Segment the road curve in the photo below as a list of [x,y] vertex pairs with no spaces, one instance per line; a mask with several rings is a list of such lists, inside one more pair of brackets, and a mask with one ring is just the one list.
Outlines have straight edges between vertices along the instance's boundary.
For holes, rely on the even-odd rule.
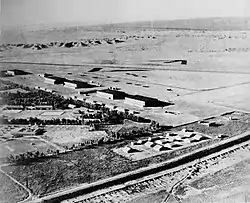
[[26,192],[27,190],[28,195],[29,196],[25,199],[17,203],[24,203],[30,201],[32,198],[32,194],[30,190],[25,186],[12,177],[4,171],[3,172],[2,167],[11,165],[9,164],[4,164],[0,166],[0,172],[1,172],[9,178],[18,185],[22,187]]

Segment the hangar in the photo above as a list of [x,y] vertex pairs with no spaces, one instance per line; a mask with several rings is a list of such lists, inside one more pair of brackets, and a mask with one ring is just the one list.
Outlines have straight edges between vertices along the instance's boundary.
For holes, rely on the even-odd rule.
[[125,99],[126,93],[124,92],[119,91],[115,90],[105,89],[107,90],[103,90],[97,91],[97,96],[102,98],[114,100],[123,99]]
[[90,84],[89,84],[86,82],[74,80],[67,80],[64,82],[64,86],[68,88],[74,89],[83,88],[93,88],[98,86]]
[[161,107],[171,105],[172,103],[171,104],[166,102],[160,101],[158,99],[144,96],[138,95],[127,95],[125,98],[125,99],[124,103],[135,106],[140,107]]

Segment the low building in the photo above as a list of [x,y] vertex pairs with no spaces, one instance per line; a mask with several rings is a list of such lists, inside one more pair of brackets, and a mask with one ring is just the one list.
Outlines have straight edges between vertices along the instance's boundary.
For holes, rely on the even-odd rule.
[[193,132],[189,132],[181,133],[180,131],[180,136],[185,139],[186,138],[191,138],[195,136],[197,134]]
[[168,103],[160,101],[157,99],[149,97],[138,95],[127,95],[125,98],[125,99],[124,103],[135,106],[140,107],[153,107],[162,106],[166,106]]
[[38,88],[42,91],[45,91],[46,88],[42,87]]
[[195,135],[195,136],[191,138],[191,142],[193,142],[197,141],[197,142],[208,139],[210,138],[200,135],[196,134],[198,135]]
[[170,141],[165,139],[160,139],[162,140],[157,140],[156,139],[155,144],[162,145],[169,143],[170,143]]
[[16,69],[12,70],[4,70],[0,71],[0,77],[9,77],[19,75],[27,75],[32,73],[30,73],[22,70]]
[[102,98],[114,100],[123,99],[125,99],[126,93],[121,91],[114,90],[108,89],[104,90],[97,91],[97,96]]
[[74,80],[67,80],[64,82],[64,86],[68,88],[74,89],[85,88],[94,88],[98,86],[90,84],[89,84],[86,82]]
[[36,110],[36,107],[32,106],[28,106],[27,105],[26,110]]
[[8,70],[7,69],[6,74],[10,76],[14,76],[15,74],[16,73],[12,70]]
[[155,150],[161,152],[159,151],[171,150],[171,148],[168,148],[161,145],[156,145],[152,148]]
[[45,83],[51,84],[55,84],[59,85],[60,84],[65,84],[63,83],[67,80],[64,78],[63,78],[51,75],[52,74],[44,74],[44,77]]
[[40,106],[35,106],[35,109],[38,110],[53,110],[53,106],[51,105],[42,105]]
[[98,92],[97,91],[97,89],[92,89],[90,90],[78,91],[78,94],[82,95],[86,95],[94,93]]
[[42,134],[43,130],[43,129],[36,126],[27,127],[27,126],[25,127],[21,127],[12,131],[11,133],[13,136],[14,137],[32,136],[33,136],[37,135]]
[[170,142],[172,143],[167,143],[163,145],[165,147],[170,149],[177,148],[183,146],[178,142]]
[[76,108],[76,105],[70,104],[68,104],[68,108],[72,109]]
[[72,82],[67,81],[67,82],[64,83],[64,86],[68,88],[76,89],[77,88],[77,84]]
[[127,104],[134,106],[143,107],[147,106],[146,105],[146,102],[144,100],[134,97],[125,97],[125,99],[124,103]]
[[56,80],[52,78],[50,78],[44,77],[45,81],[45,83],[51,84],[55,84],[55,82]]
[[23,106],[19,105],[9,105],[5,107],[4,110],[22,110],[25,108]]

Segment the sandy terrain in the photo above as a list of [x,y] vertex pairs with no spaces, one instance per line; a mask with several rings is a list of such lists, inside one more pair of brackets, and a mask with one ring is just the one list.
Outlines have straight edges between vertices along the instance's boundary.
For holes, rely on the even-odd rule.
[[[164,23],[153,30],[146,25],[122,25],[106,28],[100,32],[100,27],[73,27],[61,29],[19,30],[4,32],[0,42],[0,70],[7,70],[18,69],[28,71],[31,75],[9,77],[3,79],[26,85],[31,87],[38,86],[52,89],[63,95],[70,96],[76,96],[79,90],[75,90],[58,85],[46,84],[43,78],[37,75],[43,73],[50,73],[57,76],[80,80],[88,82],[92,81],[101,84],[102,88],[112,86],[128,93],[154,97],[164,101],[171,101],[175,104],[161,108],[142,108],[126,104],[121,100],[107,100],[97,97],[96,93],[92,93],[84,98],[136,111],[143,117],[153,119],[162,125],[171,126],[177,126],[234,111],[250,112],[249,99],[250,72],[249,63],[250,42],[249,21],[245,21],[245,26],[249,30],[237,29],[242,24],[236,20],[232,30],[226,29],[229,21],[218,21],[217,28],[215,24],[206,21],[206,25],[211,26],[211,30],[183,30],[179,29],[169,30],[164,28]],[[239,149],[235,152],[200,164],[141,183],[135,184],[124,189],[93,197],[90,202],[161,202],[167,197],[168,202],[237,202],[249,202],[249,147]],[[112,148],[103,147],[65,155],[59,160],[50,160],[46,162],[54,171],[52,175],[47,171],[47,167],[37,164],[32,166],[10,167],[12,172],[21,182],[25,182],[25,173],[21,177],[20,172],[24,168],[33,175],[32,180],[40,180],[32,186],[36,194],[45,194],[65,187],[100,179],[105,167],[107,177],[120,172],[118,164],[130,171],[141,166],[112,152]],[[231,121],[217,128],[208,128],[194,124],[190,126],[199,132],[215,135],[222,133],[233,136],[249,129],[249,117],[243,115],[246,121]],[[86,130],[78,129],[76,133],[72,134],[72,129],[63,129],[59,130],[48,129],[48,136],[55,143],[62,143],[62,136],[66,137],[63,142],[75,141],[79,142],[79,135],[84,134],[88,138],[92,136]],[[14,117],[28,117],[33,116],[44,117],[40,111],[5,112]],[[187,60],[187,66],[179,63],[166,63],[170,60],[180,60]],[[189,24],[193,29],[198,21],[197,28],[204,28],[199,20]],[[61,116],[75,117],[75,115],[65,112]],[[81,157],[83,152],[91,160],[85,160]],[[44,180],[51,176],[49,183],[45,186]],[[114,160],[114,166],[108,165],[109,160]],[[72,157],[76,157],[76,162],[71,164]],[[42,179],[40,172],[41,166],[43,168]],[[100,68],[92,73],[92,68]],[[186,23],[177,21],[181,26]],[[159,156],[156,162],[164,158]],[[173,22],[167,25],[173,27]],[[143,164],[148,165],[147,159]],[[98,172],[93,169],[98,167]],[[78,168],[74,168],[76,163]]]
[[[165,101],[172,100],[177,104],[173,106],[165,107],[169,110],[180,111],[183,115],[171,115],[165,114],[164,110],[160,111],[141,111],[143,115],[149,118],[153,118],[165,125],[177,125],[224,113],[231,110],[235,107],[240,110],[249,110],[248,106],[246,102],[248,98],[247,90],[250,82],[249,76],[250,72],[248,65],[250,61],[247,56],[249,52],[248,47],[250,36],[248,31],[226,31],[222,32],[214,31],[176,31],[172,30],[168,31],[129,31],[125,35],[129,38],[125,42],[116,44],[104,44],[88,47],[75,47],[71,48],[59,47],[54,47],[40,50],[24,49],[14,47],[5,52],[1,52],[1,57],[2,61],[11,61],[39,63],[40,62],[48,63],[48,65],[34,64],[1,64],[2,67],[8,69],[13,67],[23,69],[37,74],[46,72],[69,78],[75,78],[89,82],[94,81],[106,86],[115,86],[128,93],[156,97]],[[45,84],[43,80],[37,76],[30,76],[14,77],[14,81],[31,85],[35,83],[42,87],[47,87],[67,95],[74,94],[78,94],[76,90],[68,89],[57,85],[55,86]],[[163,62],[172,59],[188,59],[188,65],[172,64],[167,64]],[[47,36],[46,43],[50,42],[56,34],[56,32]],[[87,72],[96,66],[102,68],[99,72]],[[122,38],[120,33],[112,32],[107,34]],[[119,101],[113,101],[113,103],[122,107],[126,105]],[[148,35],[155,36],[155,39],[141,38]],[[104,61],[110,61],[109,64],[102,64]],[[82,34],[84,30],[80,31],[76,34]],[[86,36],[91,36],[87,30]],[[70,66],[72,65],[84,65],[82,66]],[[140,36],[138,39],[133,36]],[[67,67],[62,64],[69,64]],[[115,60],[115,64],[110,63]],[[55,63],[63,65],[53,65]],[[94,99],[96,95],[91,95]],[[90,65],[93,63],[98,65]],[[73,73],[70,75],[66,73]]]

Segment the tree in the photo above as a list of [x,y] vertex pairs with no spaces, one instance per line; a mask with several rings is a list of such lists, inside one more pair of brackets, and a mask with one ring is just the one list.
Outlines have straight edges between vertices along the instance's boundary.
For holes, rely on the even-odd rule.
[[9,163],[10,162],[14,162],[15,160],[15,158],[11,153],[8,158]]

